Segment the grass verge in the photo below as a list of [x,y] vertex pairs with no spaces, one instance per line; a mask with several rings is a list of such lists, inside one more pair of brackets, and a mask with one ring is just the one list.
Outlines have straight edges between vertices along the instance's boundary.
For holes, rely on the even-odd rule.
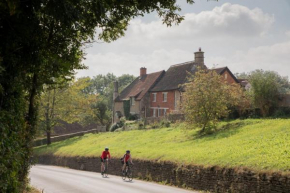
[[67,140],[51,144],[49,147],[45,146],[35,147],[35,153],[39,155],[44,154],[52,154],[60,156],[99,156],[104,147],[108,146],[113,157],[121,157],[127,149],[131,150],[133,159],[136,158],[148,160],[166,160],[185,164],[208,165],[215,165],[233,167],[246,167],[258,170],[290,171],[290,119],[250,119],[246,120],[238,120],[219,123],[219,129],[215,134],[200,136],[197,130],[186,129],[184,124],[175,125],[169,128],[146,130],[138,130],[119,132],[96,134],[88,134],[84,136],[72,138]]

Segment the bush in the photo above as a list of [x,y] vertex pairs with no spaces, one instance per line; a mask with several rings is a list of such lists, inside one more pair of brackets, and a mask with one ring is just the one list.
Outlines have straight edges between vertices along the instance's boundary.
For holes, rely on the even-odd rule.
[[120,128],[118,123],[113,124],[110,128],[110,131],[113,132],[117,129]]
[[152,122],[154,123],[150,124],[150,126],[152,129],[156,129],[160,127],[160,124],[157,122]]
[[282,118],[289,117],[290,115],[290,108],[279,108],[275,110],[273,114],[273,117],[276,118]]
[[145,127],[145,126],[143,122],[139,122],[138,125],[138,129],[144,129]]
[[161,127],[168,127],[166,128],[170,127],[170,123],[171,124],[169,120],[165,119],[163,119],[160,123]]
[[136,114],[130,114],[128,120],[137,120],[138,119],[138,115]]

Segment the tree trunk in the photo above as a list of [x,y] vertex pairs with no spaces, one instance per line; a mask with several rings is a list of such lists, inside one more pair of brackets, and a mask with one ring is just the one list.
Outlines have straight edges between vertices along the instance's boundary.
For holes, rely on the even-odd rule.
[[51,138],[50,140],[51,134],[51,130],[49,110],[50,110],[50,89],[48,92],[47,104],[46,105],[45,119],[46,127],[47,141],[47,145],[50,145],[51,143]]
[[51,132],[47,130],[46,132],[47,134],[47,145],[50,145],[51,143]]

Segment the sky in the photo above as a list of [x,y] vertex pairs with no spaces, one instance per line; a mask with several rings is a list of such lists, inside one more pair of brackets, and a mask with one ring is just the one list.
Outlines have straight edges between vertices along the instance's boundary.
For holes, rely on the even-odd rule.
[[228,66],[233,73],[249,72],[257,69],[272,70],[277,72],[283,76],[290,76],[290,0],[219,0],[218,2],[211,0],[196,0],[193,5],[186,4],[186,0],[178,0],[177,2],[183,10],[179,13],[186,18],[178,26],[167,27],[162,23],[160,18],[154,13],[132,20],[126,32],[125,36],[111,43],[105,43],[98,40],[85,50],[87,54],[83,62],[89,69],[77,71],[77,77],[89,76],[91,77],[101,74],[113,73],[118,76],[125,74],[130,74],[138,76],[140,67],[147,67],[147,73],[166,70],[172,65],[194,60],[194,54],[200,47],[205,53],[205,63],[208,68]]

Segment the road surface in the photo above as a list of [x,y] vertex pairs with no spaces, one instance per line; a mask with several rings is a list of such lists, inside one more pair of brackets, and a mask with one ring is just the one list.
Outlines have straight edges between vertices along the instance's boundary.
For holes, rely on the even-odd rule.
[[44,193],[98,193],[96,192],[105,193],[198,193],[193,191],[185,190],[169,186],[157,184],[156,183],[146,182],[134,179],[132,182],[127,182],[122,180],[120,176],[109,175],[108,178],[103,178],[100,173],[91,172],[76,170],[53,166],[37,165],[32,167],[30,171],[31,185],[41,190],[44,190]]

